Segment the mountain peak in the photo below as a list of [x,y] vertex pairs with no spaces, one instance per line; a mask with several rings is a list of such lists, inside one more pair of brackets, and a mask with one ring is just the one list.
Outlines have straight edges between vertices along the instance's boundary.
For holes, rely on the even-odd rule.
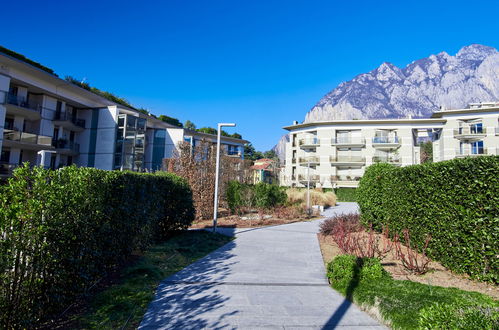
[[470,60],[482,60],[487,57],[491,55],[497,54],[497,50],[495,48],[479,44],[470,44],[472,45],[462,47],[455,56],[459,58]]

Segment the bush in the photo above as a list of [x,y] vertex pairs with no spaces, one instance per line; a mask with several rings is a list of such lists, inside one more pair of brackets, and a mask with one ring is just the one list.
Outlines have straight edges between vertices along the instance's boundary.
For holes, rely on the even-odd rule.
[[411,240],[420,252],[428,235],[432,237],[428,247],[428,255],[454,271],[469,274],[472,278],[499,282],[499,248],[497,244],[499,237],[499,156],[485,156],[418,165],[399,168],[386,164],[376,164],[369,167],[361,180],[356,194],[362,214],[361,218],[364,225],[371,223],[380,232],[383,226],[388,226],[393,233],[402,236],[402,231],[407,228],[411,234]]
[[56,171],[36,167],[31,170],[27,165],[16,170],[7,184],[0,187],[0,252],[0,328],[31,327],[37,320],[59,311],[70,304],[76,297],[137,250],[142,250],[150,244],[153,238],[163,239],[173,231],[188,228],[194,217],[191,191],[185,180],[171,174],[140,174],[129,172],[106,171],[89,168],[66,167]]
[[229,208],[231,212],[236,213],[242,208],[254,208],[267,209],[278,206],[284,205],[286,202],[286,195],[284,188],[274,185],[261,182],[255,185],[243,184],[236,181],[230,181],[228,184],[226,195]]
[[428,307],[424,308],[420,311],[419,324],[419,329],[491,329],[499,329],[499,308],[497,304],[477,305],[470,305],[464,302],[457,302],[444,304],[440,303],[436,303]]
[[[326,207],[328,207],[336,205],[336,195],[331,191],[323,192],[319,190],[310,190],[310,205],[320,205]],[[306,189],[290,188],[286,190],[287,198],[287,202],[292,205],[306,206],[307,194]]]
[[341,255],[334,258],[327,266],[327,275],[333,287],[342,293],[347,295],[351,294],[351,291],[363,281],[374,281],[383,278],[390,278],[390,276],[383,268],[379,260],[375,258],[359,258],[353,255]]
[[350,213],[348,214],[341,214],[325,220],[320,224],[320,233],[324,235],[330,235],[334,233],[338,228],[344,229],[347,233],[362,231],[362,227],[360,223],[360,218],[359,214],[355,213]]
[[334,193],[336,194],[338,201],[345,202],[356,202],[356,188],[347,188],[341,187],[343,188],[339,188],[335,189]]

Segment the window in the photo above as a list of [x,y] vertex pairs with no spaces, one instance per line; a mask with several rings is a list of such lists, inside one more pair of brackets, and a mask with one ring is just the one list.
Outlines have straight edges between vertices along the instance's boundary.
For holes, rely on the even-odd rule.
[[476,141],[471,143],[471,153],[475,155],[484,154],[484,146],[483,141]]
[[5,163],[9,163],[10,159],[10,149],[2,149],[0,158],[0,162]]

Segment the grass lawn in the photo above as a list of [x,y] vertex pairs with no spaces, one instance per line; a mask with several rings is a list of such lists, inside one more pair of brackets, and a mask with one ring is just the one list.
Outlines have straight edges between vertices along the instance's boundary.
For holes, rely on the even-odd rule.
[[177,272],[232,240],[228,237],[203,231],[186,231],[162,243],[149,248],[133,265],[129,266],[122,271],[117,283],[104,290],[91,299],[86,312],[82,315],[77,315],[73,317],[72,327],[85,328],[107,328],[136,329],[141,320],[149,303],[153,299],[155,290],[160,282],[168,276]]
[[[492,329],[499,325],[499,302],[484,294],[466,291],[455,288],[447,288],[419,283],[406,280],[394,280],[383,270],[380,262],[376,259],[367,260],[373,264],[366,266],[355,266],[355,262],[348,259],[356,257],[343,255],[336,258],[328,265],[328,276],[331,281],[332,287],[359,306],[394,329],[442,328],[457,329]],[[436,314],[431,309],[436,307],[448,312]],[[420,317],[426,317],[427,321],[420,324]],[[476,315],[470,318],[469,310]],[[486,309],[483,315],[477,315]],[[453,310],[453,306],[458,306]]]

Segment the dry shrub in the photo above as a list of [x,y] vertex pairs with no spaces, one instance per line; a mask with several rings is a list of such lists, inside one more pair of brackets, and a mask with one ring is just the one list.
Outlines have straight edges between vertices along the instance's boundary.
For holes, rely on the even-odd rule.
[[[163,160],[163,169],[176,174],[187,179],[192,190],[194,204],[196,211],[196,219],[210,219],[213,215],[213,209],[214,189],[216,165],[216,148],[211,142],[203,141],[195,147],[186,142],[179,143],[174,158]],[[248,161],[230,157],[221,156],[220,163],[219,190],[218,194],[219,198],[219,203],[226,208],[226,191],[227,185],[230,180],[235,180],[241,182],[247,182],[250,177],[249,165]]]
[[[310,205],[320,205],[326,207],[328,207],[336,205],[336,195],[332,192],[323,192],[320,190],[310,190]],[[288,203],[294,205],[298,204],[306,207],[307,195],[307,191],[303,189],[290,188],[285,191],[288,197]]]

